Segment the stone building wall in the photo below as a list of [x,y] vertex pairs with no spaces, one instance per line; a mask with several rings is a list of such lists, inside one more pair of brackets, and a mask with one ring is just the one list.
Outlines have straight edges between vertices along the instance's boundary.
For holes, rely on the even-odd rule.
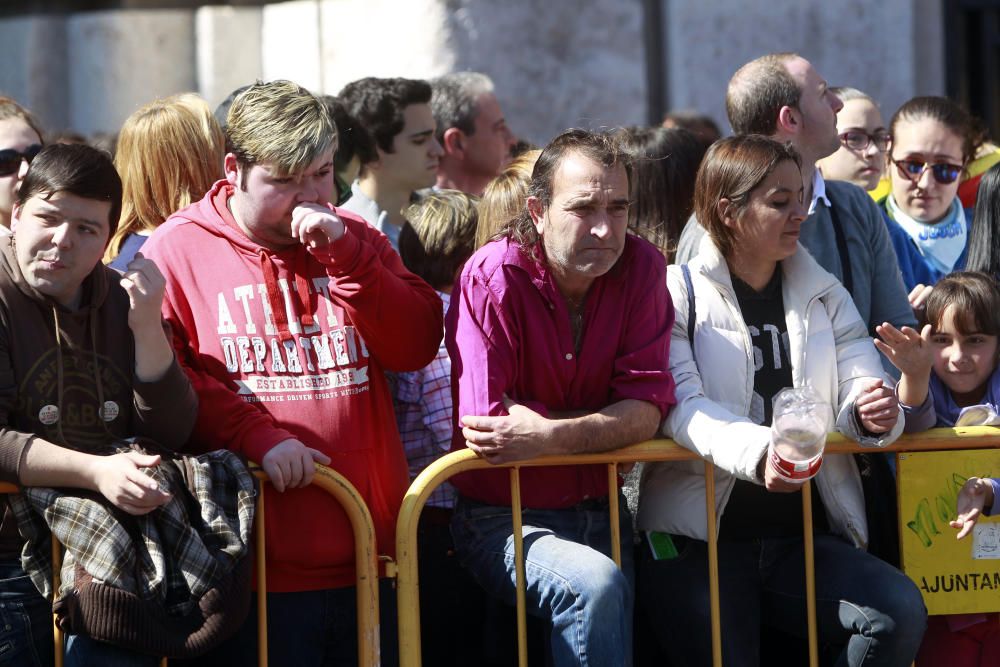
[[[298,0],[255,6],[205,6],[195,9],[76,12],[0,19],[0,39],[16,57],[0,70],[0,91],[12,95],[37,112],[50,129],[72,128],[85,133],[116,130],[132,111],[153,98],[188,90],[198,91],[214,106],[236,87],[257,79],[291,78],[316,91],[334,94],[347,82],[365,75],[429,77],[461,68],[490,73],[513,130],[539,144],[568,126],[600,127],[647,122],[648,95],[644,7],[653,0]],[[796,50],[812,60],[832,84],[851,84],[872,93],[890,111],[916,93],[944,92],[941,0],[842,0],[836,3],[792,0],[661,0],[663,12],[663,72],[669,106],[705,110],[724,124],[723,97],[726,80],[741,63],[770,50]]]

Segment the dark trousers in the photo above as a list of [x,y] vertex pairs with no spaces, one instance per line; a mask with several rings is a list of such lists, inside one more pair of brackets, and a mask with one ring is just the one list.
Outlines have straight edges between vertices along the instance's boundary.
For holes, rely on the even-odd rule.
[[7,561],[0,563],[0,667],[51,667],[54,659],[52,625],[52,608],[50,603],[42,597],[18,562]]
[[[897,569],[831,535],[816,535],[815,546],[817,627],[821,643],[843,646],[835,664],[845,666],[909,666],[917,652],[926,622],[926,610],[917,587]],[[728,667],[759,666],[761,625],[771,626],[798,638],[807,636],[803,539],[799,538],[722,541],[718,544],[723,663]],[[655,561],[646,549],[640,549],[637,590],[639,608],[653,627],[670,629],[656,636],[675,667],[711,665],[711,636],[707,544],[699,540],[676,538],[677,558]]]
[[[268,593],[268,660],[271,667],[358,667],[356,592],[355,586],[336,589],[283,593]],[[251,600],[251,613],[236,635],[199,659],[177,663],[189,666],[220,667],[245,667],[257,664],[257,630],[256,593]],[[398,651],[395,591],[390,580],[379,580],[380,612],[381,664],[385,667],[393,667],[398,664]]]

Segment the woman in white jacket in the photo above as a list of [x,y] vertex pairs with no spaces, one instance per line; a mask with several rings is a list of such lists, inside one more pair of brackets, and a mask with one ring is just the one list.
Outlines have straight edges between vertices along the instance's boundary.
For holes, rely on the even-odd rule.
[[[865,445],[885,446],[902,431],[901,413],[866,328],[847,291],[798,244],[799,229],[806,216],[799,159],[794,150],[765,137],[752,135],[725,139],[712,145],[698,173],[695,214],[709,232],[689,267],[691,282],[685,281],[681,267],[671,266],[667,277],[676,312],[670,351],[670,370],[677,384],[677,404],[663,425],[664,434],[714,464],[718,525],[723,657],[725,666],[760,664],[760,630],[764,624],[804,637],[807,631],[800,485],[782,481],[765,456],[770,441],[771,401],[782,388],[810,386],[831,406],[839,431]],[[916,653],[927,617],[918,588],[902,573],[864,551],[868,537],[860,477],[851,455],[827,455],[814,482],[814,511],[818,626],[821,644],[843,646],[837,665],[909,665]],[[642,479],[638,524],[647,534],[649,548],[641,550],[638,593],[640,607],[663,632],[657,635],[677,666],[711,664],[704,463],[692,461],[648,465]]]

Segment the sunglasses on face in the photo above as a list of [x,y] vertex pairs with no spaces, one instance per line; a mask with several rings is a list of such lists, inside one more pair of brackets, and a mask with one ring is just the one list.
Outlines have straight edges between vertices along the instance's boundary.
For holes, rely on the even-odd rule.
[[839,135],[840,140],[847,148],[857,151],[862,151],[867,149],[871,143],[874,143],[877,149],[882,152],[887,150],[891,141],[891,137],[888,132],[878,132],[874,134],[869,134],[861,130],[850,130]]
[[912,159],[896,160],[890,157],[890,161],[895,165],[900,175],[915,183],[919,180],[926,169],[930,168],[934,180],[943,185],[951,184],[957,180],[964,170],[963,166],[946,163],[931,163],[918,159]]
[[21,161],[25,160],[29,165],[43,147],[38,144],[33,144],[26,148],[23,152],[15,149],[6,149],[0,150],[0,176],[9,176],[16,173],[20,169]]

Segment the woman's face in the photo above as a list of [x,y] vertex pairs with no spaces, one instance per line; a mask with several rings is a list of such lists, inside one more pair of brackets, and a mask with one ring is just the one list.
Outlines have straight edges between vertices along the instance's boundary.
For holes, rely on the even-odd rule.
[[726,221],[735,228],[732,254],[741,259],[754,262],[763,260],[777,262],[791,256],[796,250],[801,226],[807,214],[803,201],[803,191],[802,176],[798,166],[789,159],[778,165],[750,194],[748,203],[736,221]]
[[[922,118],[910,121],[902,120],[896,123],[890,154],[893,163],[888,165],[893,198],[902,211],[915,220],[926,223],[936,223],[943,219],[955,199],[961,178],[960,173],[964,166],[963,137],[933,119]],[[959,176],[949,183],[941,183],[937,176],[947,172],[955,173],[957,168]]]
[[[886,146],[889,134],[884,125],[879,109],[871,101],[864,99],[853,99],[845,102],[843,108],[837,113],[837,129],[841,144],[839,149],[833,154],[819,161],[818,165],[825,179],[847,181],[853,183],[866,190],[871,190],[876,188],[884,170]],[[859,144],[867,144],[858,149]]]
[[[33,146],[38,147],[41,143],[41,139],[33,129],[21,118],[12,117],[0,120],[0,150],[10,149],[22,153]],[[27,160],[18,159],[15,169],[11,172],[0,175],[0,223],[9,227],[11,214],[17,195],[17,190],[28,168]]]

